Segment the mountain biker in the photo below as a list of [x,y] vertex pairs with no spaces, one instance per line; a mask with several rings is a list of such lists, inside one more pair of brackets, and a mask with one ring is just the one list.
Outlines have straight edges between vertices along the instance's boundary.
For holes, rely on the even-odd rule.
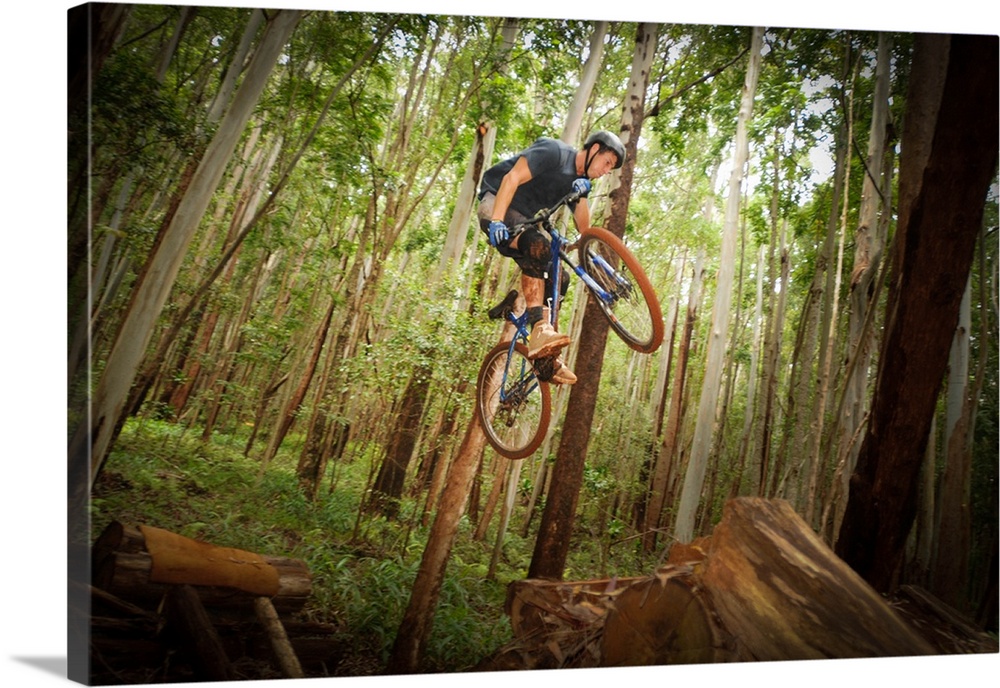
[[570,205],[577,228],[583,230],[590,227],[590,212],[586,197],[591,187],[591,181],[621,167],[625,157],[624,145],[614,133],[598,130],[589,136],[580,150],[558,140],[545,137],[540,138],[523,151],[493,166],[484,173],[480,189],[478,215],[481,229],[486,233],[490,243],[502,255],[512,258],[521,269],[521,292],[526,302],[530,333],[528,357],[533,360],[552,358],[555,368],[550,381],[559,384],[574,384],[578,378],[562,361],[558,353],[571,342],[567,334],[557,332],[549,322],[548,309],[543,304],[546,277],[550,262],[549,236],[534,225],[512,237],[508,226],[527,220],[541,210],[552,206],[572,191],[582,192],[579,201]]

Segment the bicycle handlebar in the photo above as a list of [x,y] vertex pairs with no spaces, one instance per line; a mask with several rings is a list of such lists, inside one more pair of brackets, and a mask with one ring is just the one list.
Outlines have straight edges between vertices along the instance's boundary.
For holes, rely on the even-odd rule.
[[510,228],[513,236],[523,231],[525,227],[532,225],[544,223],[560,208],[571,203],[578,201],[582,196],[581,192],[573,191],[566,195],[550,208],[544,208],[538,211],[533,217],[513,225]]

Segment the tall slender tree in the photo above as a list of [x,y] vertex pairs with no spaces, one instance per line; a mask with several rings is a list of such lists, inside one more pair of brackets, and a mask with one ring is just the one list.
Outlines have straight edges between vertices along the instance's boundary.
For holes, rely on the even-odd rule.
[[[587,306],[579,339],[577,343],[576,368],[588,371],[573,387],[569,398],[563,432],[552,476],[552,484],[542,517],[529,570],[528,576],[561,579],[570,545],[575,512],[583,480],[586,452],[597,402],[597,396],[608,332],[607,320],[592,301]],[[624,234],[640,133],[645,113],[645,98],[657,42],[657,25],[644,23],[637,26],[630,84],[623,110],[620,136],[626,148],[626,158],[611,194],[611,219],[607,228],[620,237]]]
[[753,101],[760,69],[763,28],[755,27],[751,33],[751,46],[739,113],[732,168],[723,226],[723,241],[719,261],[720,266],[712,314],[704,380],[699,403],[695,436],[679,502],[673,537],[680,542],[690,542],[693,537],[698,507],[700,503],[708,456],[712,443],[729,323],[735,260],[736,241],[738,236],[740,194],[748,153],[748,129],[753,110]]

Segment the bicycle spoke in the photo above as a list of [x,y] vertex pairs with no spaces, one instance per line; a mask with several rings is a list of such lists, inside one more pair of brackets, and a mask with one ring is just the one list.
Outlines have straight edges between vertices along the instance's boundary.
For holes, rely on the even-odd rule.
[[648,353],[656,349],[662,340],[663,330],[662,316],[653,290],[637,261],[618,239],[605,230],[594,228],[585,233],[579,247],[580,267],[594,283],[591,292],[604,312],[616,333],[632,348]]

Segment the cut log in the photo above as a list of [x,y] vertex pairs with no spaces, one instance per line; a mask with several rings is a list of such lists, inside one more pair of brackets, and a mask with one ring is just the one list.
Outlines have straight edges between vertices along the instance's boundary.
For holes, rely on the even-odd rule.
[[[266,591],[278,613],[291,614],[301,609],[311,594],[311,576],[306,564],[301,560],[257,554],[229,548],[218,547],[146,526],[137,527],[114,522],[105,529],[93,546],[93,585],[120,598],[138,604],[159,602],[173,584],[191,584],[204,605],[232,610],[248,615],[253,615],[254,600]],[[148,536],[155,544],[147,542]]]
[[890,602],[894,609],[918,632],[942,654],[999,653],[1000,649],[997,638],[975,627],[973,623],[956,610],[937,598],[927,591],[912,585],[903,585],[895,592]]
[[193,587],[189,585],[180,585],[172,588],[167,598],[167,607],[169,620],[177,628],[178,636],[194,657],[207,678],[214,681],[227,681],[235,678],[231,663],[223,647],[219,636],[212,624],[211,620]]
[[267,597],[258,597],[254,602],[256,615],[266,632],[280,667],[284,675],[289,678],[304,678],[303,671],[295,652],[290,643],[285,629],[274,607]]
[[[727,502],[722,520],[711,536],[671,548],[668,562],[649,577],[573,582],[526,580],[509,584],[506,608],[514,630],[514,640],[477,664],[479,670],[633,666],[690,663],[934,655],[943,651],[995,652],[995,645],[953,619],[947,622],[958,630],[932,643],[912,622],[914,614],[901,614],[831,551],[785,501],[742,498]],[[908,590],[911,608],[919,601],[926,617],[945,621],[951,614]]]
[[727,631],[757,660],[787,660],[934,655],[936,650],[902,620],[878,593],[827,547],[786,501],[742,498],[726,503],[721,523],[714,529],[702,579],[710,593],[714,607]]

